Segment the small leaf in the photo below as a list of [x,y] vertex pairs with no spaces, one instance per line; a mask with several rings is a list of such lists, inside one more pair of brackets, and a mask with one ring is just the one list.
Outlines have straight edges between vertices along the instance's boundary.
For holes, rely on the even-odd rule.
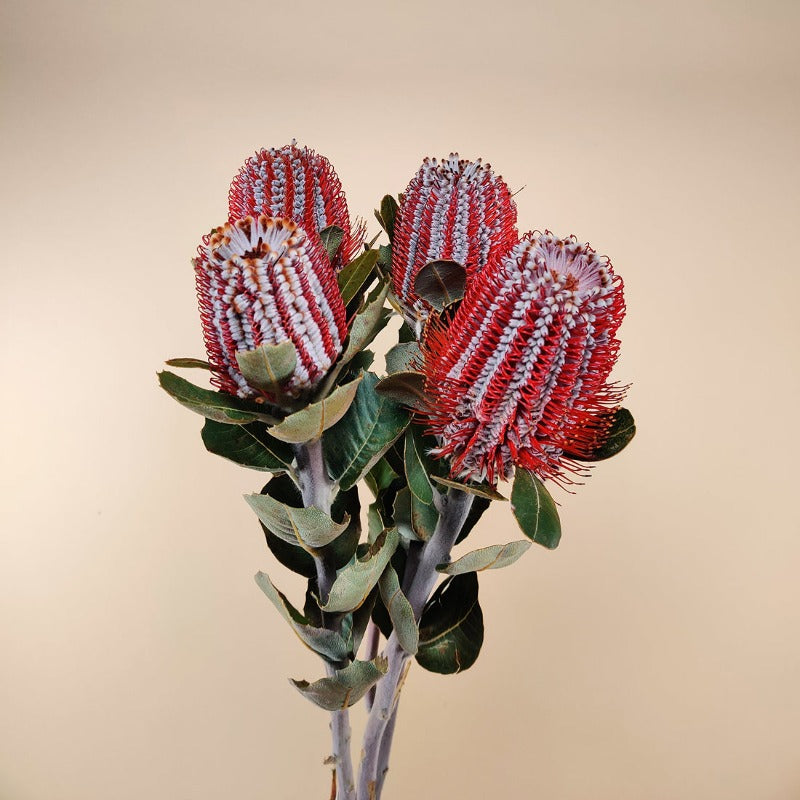
[[281,615],[290,625],[300,640],[308,647],[333,663],[348,659],[349,649],[345,641],[340,634],[327,629],[314,626],[309,619],[302,615],[272,583],[267,574],[259,571],[255,576],[256,582]]
[[399,404],[418,410],[424,410],[429,407],[429,400],[425,392],[425,374],[414,371],[405,371],[392,374],[380,381],[375,390],[380,394],[390,398]]
[[517,561],[531,546],[531,541],[519,540],[503,545],[494,545],[476,550],[448,564],[437,566],[438,571],[450,575],[455,575],[505,567]]
[[424,503],[411,492],[407,486],[397,492],[394,504],[394,520],[401,535],[407,539],[419,541],[427,541],[432,536],[439,518],[438,512],[433,505]]
[[283,421],[270,429],[270,433],[274,438],[291,443],[304,443],[319,439],[323,432],[338,422],[344,415],[350,406],[356,394],[361,377],[336,388],[329,396],[287,416]]
[[378,395],[375,390],[378,379],[374,374],[367,372],[360,383],[354,400],[344,417],[324,434],[323,443],[326,461],[331,479],[339,482],[340,488],[347,489],[356,484],[372,467],[402,433],[409,421],[408,413],[389,398]]
[[421,350],[418,341],[400,343],[391,348],[386,354],[385,358],[386,362],[386,369],[388,376],[396,373],[412,371],[417,371],[422,361]]
[[333,676],[321,679],[311,683],[304,680],[291,680],[292,684],[305,696],[318,706],[328,711],[335,711],[347,708],[359,701],[366,693],[387,671],[388,663],[385,658],[379,656],[371,661],[356,661],[344,668],[335,672]]
[[350,329],[346,348],[337,366],[346,364],[358,353],[368,346],[379,332],[388,322],[390,314],[384,307],[388,286],[382,288],[377,297],[363,307],[355,317]]
[[199,387],[168,371],[163,371],[158,374],[159,383],[163,389],[183,406],[207,418],[223,424],[245,424],[259,420],[274,423],[274,418],[260,412],[257,405],[225,393]]
[[377,263],[378,267],[386,273],[390,272],[392,257],[392,250],[390,245],[379,245],[378,250],[378,256]]
[[492,487],[486,484],[463,483],[433,475],[432,480],[441,485],[491,500],[497,500],[504,501],[507,499]]
[[405,436],[404,456],[405,472],[409,489],[415,497],[424,503],[429,505],[433,502],[434,491],[429,478],[428,473],[416,448],[415,438],[411,429]]
[[399,477],[386,460],[382,457],[369,472],[365,476],[365,481],[375,497],[377,498],[380,492],[389,487],[393,481]]
[[364,559],[357,559],[340,570],[330,590],[326,603],[320,606],[324,612],[349,612],[360,607],[375,586],[398,545],[399,535],[395,528],[383,532],[369,549]]
[[600,444],[589,455],[573,455],[566,451],[565,456],[588,462],[595,462],[611,458],[623,450],[635,436],[636,430],[635,422],[630,411],[625,408],[619,408],[613,413],[611,423]]
[[415,279],[414,290],[417,295],[439,311],[443,310],[448,306],[463,299],[466,285],[466,270],[459,262],[444,260],[436,260],[428,263],[421,268]]
[[511,494],[511,509],[523,533],[531,540],[549,549],[555,549],[558,545],[561,535],[561,527],[556,505],[548,491],[539,479],[531,472],[522,468],[517,468]]
[[208,451],[246,467],[263,471],[280,472],[291,472],[294,454],[290,446],[270,436],[265,425],[259,422],[242,425],[223,424],[210,420],[206,420],[201,433],[203,442]]
[[258,390],[273,395],[281,393],[281,384],[293,375],[297,364],[297,354],[294,344],[289,340],[273,345],[263,344],[252,350],[241,350],[236,352],[236,358],[240,371],[249,385]]
[[320,231],[320,237],[330,260],[333,260],[343,240],[344,234],[343,229],[335,225],[330,225]]
[[385,195],[381,202],[379,215],[381,223],[391,242],[393,239],[395,222],[398,210],[398,204],[395,198],[390,195]]
[[401,590],[397,573],[390,563],[379,580],[380,595],[384,606],[387,610],[401,647],[411,655],[415,655],[418,649],[419,633],[413,610],[408,600]]
[[166,361],[165,363],[170,366],[178,368],[199,368],[211,371],[212,369],[211,365],[206,361],[195,358],[174,358]]
[[419,626],[419,645],[416,659],[423,668],[441,674],[453,674],[468,669],[477,659],[484,640],[483,616],[478,600],[478,580],[475,572],[449,577],[436,591],[424,609]]
[[245,495],[245,499],[265,526],[278,537],[291,544],[298,544],[311,554],[316,555],[321,548],[329,544],[347,528],[349,523],[349,516],[341,523],[334,522],[332,518],[318,508],[297,508],[284,504],[265,494]]
[[368,250],[353,260],[339,272],[337,279],[343,302],[347,305],[357,294],[372,272],[378,257],[378,250]]

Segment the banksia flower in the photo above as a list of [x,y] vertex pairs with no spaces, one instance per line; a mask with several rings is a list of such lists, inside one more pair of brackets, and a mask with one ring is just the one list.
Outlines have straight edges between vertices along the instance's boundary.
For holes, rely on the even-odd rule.
[[365,229],[363,221],[351,227],[347,203],[340,181],[333,167],[325,157],[306,147],[298,148],[294,142],[281,148],[262,149],[247,160],[233,180],[229,193],[229,221],[260,214],[291,219],[306,230],[318,233],[328,226],[335,225],[344,230],[343,240],[333,260],[334,269],[338,270],[355,256],[363,244]]
[[528,234],[504,258],[497,258],[473,280],[449,327],[430,325],[422,348],[425,354],[426,392],[432,400],[426,418],[440,445],[433,455],[449,457],[453,477],[490,481],[509,477],[514,464],[529,469],[542,478],[553,478],[562,483],[572,482],[565,473],[583,471],[571,456],[588,455],[610,423],[610,415],[623,399],[624,388],[607,382],[620,345],[615,335],[624,315],[623,285],[608,260],[574,238],[560,239],[547,232]]
[[447,160],[426,159],[408,186],[400,204],[392,246],[392,278],[394,291],[404,306],[410,322],[427,316],[430,307],[415,294],[414,283],[421,268],[431,260],[455,260],[466,268],[468,284],[496,255],[504,255],[516,243],[518,235],[516,230],[517,212],[508,187],[502,179],[494,174],[490,166],[479,159],[474,162],[459,159],[457,154],[451,154]]
[[294,373],[283,388],[287,394],[297,395],[317,384],[340,355],[342,342],[347,335],[345,310],[331,265],[318,234],[304,230],[291,220],[263,216],[245,217],[217,228],[206,237],[193,262],[206,347],[213,372],[212,381],[220,390],[246,398],[261,394],[247,384],[238,367],[236,351],[253,350],[263,344],[276,344],[289,340],[296,347],[297,361]]

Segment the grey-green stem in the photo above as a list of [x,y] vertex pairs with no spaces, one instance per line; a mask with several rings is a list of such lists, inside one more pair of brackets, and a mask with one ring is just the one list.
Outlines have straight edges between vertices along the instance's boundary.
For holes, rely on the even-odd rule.
[[[336,485],[329,478],[325,464],[321,439],[313,442],[295,446],[298,480],[304,506],[317,508],[330,515]],[[355,783],[351,752],[351,731],[348,709],[331,712],[331,728],[333,755],[336,774],[336,800],[355,800]],[[325,603],[336,576],[335,566],[318,556],[315,560],[317,579],[317,587],[321,603]],[[339,622],[323,614],[323,623],[328,627],[335,628]],[[327,662],[326,669],[329,676],[335,673],[335,667]]]
[[[388,671],[377,684],[374,703],[369,715],[365,732],[357,792],[357,800],[378,800],[388,769],[389,751],[394,730],[394,723],[400,691],[410,663],[410,654],[402,649],[394,631],[389,638],[384,653],[388,661]],[[439,576],[436,567],[449,560],[451,551],[470,511],[473,495],[451,488],[445,497],[439,500],[439,520],[432,536],[415,555],[416,566],[411,581],[405,589],[416,619],[420,618],[424,607]]]

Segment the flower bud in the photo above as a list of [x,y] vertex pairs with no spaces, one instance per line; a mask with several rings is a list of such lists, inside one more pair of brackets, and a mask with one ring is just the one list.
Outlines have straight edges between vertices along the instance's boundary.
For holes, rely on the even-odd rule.
[[292,219],[306,230],[318,233],[333,224],[344,231],[342,242],[333,260],[334,269],[338,270],[355,256],[363,244],[365,229],[363,222],[351,226],[347,203],[340,181],[331,163],[323,156],[306,147],[298,148],[294,142],[281,148],[262,149],[247,160],[233,180],[229,193],[229,221],[233,223],[241,217],[263,215]]
[[474,162],[459,159],[457,154],[451,154],[449,158],[440,162],[427,157],[403,195],[394,229],[392,264],[392,278],[394,291],[406,310],[410,322],[427,317],[430,307],[415,293],[414,282],[419,272],[427,263],[437,260],[452,260],[464,265],[467,273],[467,285],[497,255],[504,255],[516,243],[518,235],[516,230],[517,212],[508,187],[502,179],[494,174],[490,166],[479,159]]
[[217,228],[206,237],[193,262],[205,342],[209,360],[214,372],[211,381],[221,390],[244,398],[262,395],[245,381],[236,359],[236,351],[251,351],[263,344],[275,345],[288,340],[296,347],[297,361],[294,372],[281,389],[294,397],[315,386],[324,376],[341,353],[342,342],[347,334],[344,307],[333,271],[319,236],[304,230],[290,219],[261,217],[248,216]]
[[611,420],[610,413],[620,404],[626,388],[607,382],[620,345],[615,335],[625,313],[622,280],[614,274],[610,261],[573,237],[561,239],[548,232],[527,234],[504,258],[497,258],[473,280],[449,327],[429,326],[424,343],[426,391],[432,402],[426,418],[440,445],[433,455],[449,457],[453,477],[490,481],[509,477],[515,464],[546,478],[569,483],[565,472],[583,473],[583,468],[571,458],[590,452]]

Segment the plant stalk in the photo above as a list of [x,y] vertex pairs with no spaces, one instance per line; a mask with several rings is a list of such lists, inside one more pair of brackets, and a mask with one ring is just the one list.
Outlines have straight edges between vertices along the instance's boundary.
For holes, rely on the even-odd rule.
[[[403,650],[394,631],[389,638],[384,654],[388,660],[388,671],[377,684],[374,702],[369,715],[363,741],[362,758],[357,791],[357,800],[378,800],[386,775],[400,692],[410,665],[410,654]],[[451,488],[445,497],[439,500],[439,520],[432,536],[415,555],[416,568],[406,589],[406,595],[418,621],[439,575],[435,567],[449,560],[452,548],[468,516],[474,496]]]
[[[304,444],[295,446],[299,486],[305,507],[315,507],[330,515],[335,487],[327,474],[321,439]],[[335,772],[336,800],[355,800],[355,782],[351,752],[351,730],[348,709],[331,712],[330,724]],[[325,604],[336,576],[336,570],[333,564],[320,557],[315,557],[317,584],[320,602]],[[323,625],[331,630],[338,627],[338,618],[322,613]],[[336,669],[332,664],[326,663],[327,676],[335,675]]]

